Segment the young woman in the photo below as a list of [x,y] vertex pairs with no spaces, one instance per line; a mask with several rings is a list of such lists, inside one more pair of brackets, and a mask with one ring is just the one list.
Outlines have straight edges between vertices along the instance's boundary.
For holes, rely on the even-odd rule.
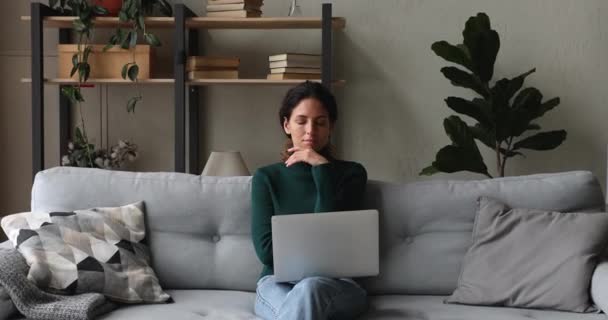
[[349,210],[358,208],[364,192],[367,179],[367,173],[363,166],[354,162],[337,160],[333,155],[330,144],[330,137],[337,118],[337,107],[335,99],[329,90],[317,83],[307,81],[289,90],[283,101],[279,114],[279,120],[288,139],[285,149],[282,154],[282,162],[260,168],[255,172],[252,182],[252,237],[256,253],[265,267],[257,284],[256,314],[265,319],[303,319],[312,320],[335,319],[354,319],[367,309],[367,294],[357,283],[350,279],[336,279],[321,277],[308,277],[296,283],[276,283],[273,274],[273,262],[271,216],[278,215]]

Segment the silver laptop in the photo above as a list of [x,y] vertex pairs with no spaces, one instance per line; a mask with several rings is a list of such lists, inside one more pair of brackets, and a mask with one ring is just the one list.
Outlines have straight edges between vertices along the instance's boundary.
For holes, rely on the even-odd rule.
[[359,211],[347,211],[304,214],[282,215],[272,217],[272,230],[274,273],[277,282],[298,281],[306,277],[315,276],[322,276],[334,278],[344,278],[368,276],[375,276],[379,274],[379,226],[377,210],[361,210]]

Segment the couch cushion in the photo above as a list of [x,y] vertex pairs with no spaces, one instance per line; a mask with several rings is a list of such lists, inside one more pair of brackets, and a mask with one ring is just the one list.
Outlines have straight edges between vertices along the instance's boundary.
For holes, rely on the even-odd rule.
[[586,314],[552,311],[497,307],[483,307],[447,304],[442,303],[446,296],[406,296],[389,295],[385,296],[375,296],[370,299],[370,310],[359,320],[428,320],[528,320],[532,319],[547,320],[605,320],[607,315],[595,313]]
[[153,267],[164,289],[221,289],[254,291],[256,282],[261,270],[261,264],[256,258],[250,235],[250,177],[206,177],[176,173],[139,173],[65,167],[59,167],[40,172],[36,176],[32,192],[32,211],[62,211],[104,206],[116,206],[137,201],[144,201],[146,206],[146,216],[147,240],[150,246]]
[[[154,268],[164,288],[183,289],[224,289],[253,291],[262,266],[255,255],[250,234],[251,212],[250,177],[206,177],[176,173],[137,173],[78,168],[58,167],[37,173],[32,192],[32,210],[71,210],[102,206],[116,206],[140,200],[146,202],[148,233]],[[434,181],[405,184],[393,184],[375,181],[369,181],[366,193],[366,208],[380,209],[381,274],[378,278],[362,280],[362,284],[372,293],[379,294],[395,293],[449,295],[455,289],[462,261],[470,242],[476,199],[483,195],[494,197],[513,207],[522,207],[561,211],[575,211],[603,208],[603,196],[599,183],[590,172],[580,171],[474,181]]]
[[604,202],[603,194],[598,181],[590,172],[577,171],[573,172],[512,177],[473,181],[433,181],[404,184],[390,184],[371,181],[368,185],[366,195],[366,207],[380,209],[380,246],[381,250],[380,277],[362,280],[362,285],[370,292],[376,294],[414,294],[449,295],[456,287],[462,261],[471,241],[472,226],[476,212],[477,199],[481,196],[489,196],[501,201],[512,207],[530,208],[566,212],[603,210]]

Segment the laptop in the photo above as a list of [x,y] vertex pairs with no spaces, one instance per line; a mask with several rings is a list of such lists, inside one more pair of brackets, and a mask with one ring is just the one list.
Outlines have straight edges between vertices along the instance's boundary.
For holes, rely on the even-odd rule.
[[347,211],[273,216],[271,220],[272,226],[272,233],[274,273],[277,282],[285,282],[298,281],[309,276],[321,276],[333,278],[345,278],[371,276],[377,276],[379,272],[379,223],[377,210],[359,210],[357,211]]

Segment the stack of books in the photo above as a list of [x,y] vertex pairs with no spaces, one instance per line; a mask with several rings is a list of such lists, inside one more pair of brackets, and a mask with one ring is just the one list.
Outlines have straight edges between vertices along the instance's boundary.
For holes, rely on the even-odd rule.
[[241,18],[260,17],[262,14],[261,8],[263,4],[263,0],[208,0],[207,7],[207,17],[226,17]]
[[269,61],[270,73],[267,77],[268,80],[276,80],[299,79],[305,80],[308,79],[321,79],[321,55],[296,53],[284,53],[286,54],[281,54],[269,56]]
[[190,56],[187,60],[186,70],[188,75],[188,80],[205,79],[238,79],[239,77],[238,71],[240,60],[238,57],[222,57],[200,56]]

